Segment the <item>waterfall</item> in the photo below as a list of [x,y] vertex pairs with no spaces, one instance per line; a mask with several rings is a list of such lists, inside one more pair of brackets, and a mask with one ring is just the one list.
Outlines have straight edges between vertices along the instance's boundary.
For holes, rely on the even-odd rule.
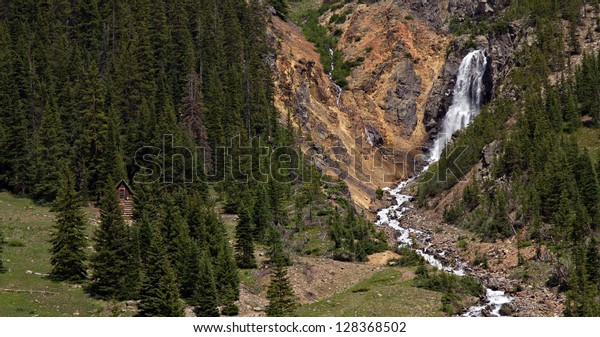
[[335,86],[336,90],[336,105],[339,109],[340,105],[340,100],[342,92],[342,88],[333,80],[334,62],[334,50],[331,48],[329,48],[330,60],[330,71],[328,72],[328,76],[332,84]]
[[[428,165],[438,160],[447,142],[451,137],[453,133],[466,127],[479,114],[483,87],[482,80],[487,64],[487,60],[483,50],[478,50],[468,54],[461,63],[454,90],[453,101],[444,118],[442,133],[438,134],[432,148]],[[402,182],[394,189],[386,189],[396,200],[396,205],[381,209],[377,214],[376,224],[388,226],[395,229],[399,235],[397,239],[401,247],[411,248],[417,239],[423,245],[427,245],[425,249],[415,249],[429,264],[441,270],[460,276],[466,275],[464,262],[457,259],[453,260],[454,266],[443,265],[442,260],[446,260],[444,251],[436,253],[429,253],[428,249],[431,245],[431,233],[401,226],[401,220],[409,209],[407,205],[414,197],[403,194],[404,189],[419,177],[417,176]],[[479,305],[468,308],[463,315],[473,317],[485,315],[500,316],[500,309],[503,304],[511,302],[513,298],[501,291],[487,288],[484,302]],[[422,170],[427,171],[429,165]]]
[[483,50],[477,50],[470,53],[462,60],[456,81],[453,94],[453,101],[444,118],[442,129],[438,134],[431,150],[431,155],[430,159],[433,163],[439,159],[447,143],[455,132],[464,128],[471,123],[474,118],[479,114],[483,88],[483,77],[487,64],[487,59]]

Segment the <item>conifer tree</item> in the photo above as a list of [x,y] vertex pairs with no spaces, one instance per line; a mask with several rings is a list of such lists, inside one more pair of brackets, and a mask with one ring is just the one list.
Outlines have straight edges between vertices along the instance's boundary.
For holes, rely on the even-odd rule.
[[150,219],[148,213],[144,212],[140,219],[136,220],[138,243],[139,241],[140,259],[143,264],[147,263],[147,252],[150,246],[154,229],[152,222]]
[[236,243],[235,247],[236,253],[236,259],[239,267],[243,269],[251,269],[256,267],[256,262],[254,254],[254,247],[252,231],[251,217],[246,205],[242,205],[239,216],[240,216],[239,222],[236,228]]
[[219,311],[217,307],[217,293],[212,264],[211,265],[210,257],[207,251],[204,249],[200,257],[200,276],[195,288],[194,301],[196,304],[195,312],[198,317],[214,317],[219,316]]
[[193,140],[196,145],[204,149],[208,150],[208,141],[203,117],[205,113],[202,92],[200,89],[200,80],[198,74],[193,70],[191,70],[188,75],[185,93],[181,106],[179,110],[180,122],[190,138]]
[[267,293],[267,297],[269,301],[265,311],[268,316],[275,317],[292,316],[297,306],[296,297],[287,277],[287,269],[285,265],[277,262],[271,265],[271,281]]
[[85,249],[86,245],[86,238],[84,232],[86,225],[85,215],[81,208],[81,200],[75,189],[75,183],[73,175],[67,167],[60,183],[60,187],[57,198],[51,210],[56,213],[56,219],[50,241],[52,248],[50,248],[52,269],[50,276],[54,280],[81,281],[85,279],[87,275],[85,263],[86,259]]
[[3,256],[4,242],[4,237],[2,227],[0,223],[0,274],[7,272],[7,270],[3,263],[2,254]]
[[585,255],[580,243],[573,248],[572,254],[573,262],[573,267],[570,273],[569,280],[569,289],[566,296],[564,314],[571,317],[592,317],[597,315],[598,305],[596,301],[597,290],[589,284],[585,267]]
[[557,251],[562,251],[567,244],[569,235],[573,229],[574,224],[576,220],[576,217],[574,213],[574,208],[572,202],[568,197],[568,193],[566,190],[561,192],[559,206],[555,213],[553,214],[551,222],[553,225],[552,229],[553,241],[554,246],[558,248]]
[[131,269],[137,265],[136,259],[138,259],[132,246],[129,230],[122,217],[118,198],[110,178],[105,184],[100,200],[100,226],[97,230],[93,239],[95,252],[91,258],[91,279],[88,290],[92,295],[102,298],[126,299],[133,297],[137,284],[133,284],[131,277],[136,271]]
[[176,202],[173,195],[167,191],[162,191],[161,224],[160,229],[163,237],[172,263],[174,264],[177,259],[178,250],[182,247],[177,246],[178,241],[181,240],[181,236],[184,235],[184,231],[188,230],[186,221],[183,216],[182,211]]
[[199,247],[197,242],[187,236],[184,243],[184,250],[181,263],[179,262],[181,270],[178,277],[180,288],[180,293],[183,298],[192,298],[194,294],[195,288],[200,276],[200,258],[199,260],[200,252]]
[[269,2],[274,8],[278,16],[285,20],[289,12],[289,6],[287,2],[287,0],[269,0]]
[[505,194],[503,190],[499,188],[496,188],[494,205],[493,216],[488,231],[489,231],[488,236],[494,239],[497,238],[501,238],[509,236],[511,233],[510,220],[508,216],[507,202]]
[[115,180],[128,179],[123,158],[120,128],[120,117],[115,109],[111,109],[107,119],[106,134],[105,132],[106,139],[103,140],[103,146],[100,151],[100,155],[102,158],[102,166],[98,173],[98,180],[103,181],[110,175],[117,179]]
[[82,185],[78,188],[86,195],[93,195],[100,190],[96,184],[101,182],[100,178],[101,170],[104,165],[101,154],[107,138],[107,124],[108,120],[105,111],[105,100],[103,84],[101,80],[98,67],[95,61],[92,61],[86,69],[84,88],[81,94],[81,119],[80,123],[84,127],[79,137],[76,141],[76,148],[79,155],[77,165],[78,169],[77,174],[80,178]]
[[600,224],[600,187],[596,178],[591,158],[587,149],[584,149],[583,153],[579,157],[578,162],[575,168],[575,175],[577,182],[577,186],[579,190],[583,204],[591,218],[592,222],[596,225]]
[[254,207],[254,237],[259,241],[264,241],[266,232],[273,224],[273,216],[270,209],[269,204],[269,199],[264,187],[260,184],[258,188],[258,193]]
[[596,174],[598,183],[600,184],[600,150],[599,148],[597,155],[597,162],[595,166]]
[[267,229],[267,235],[268,249],[267,253],[269,258],[268,263],[271,265],[276,264],[280,264],[286,266],[291,265],[291,260],[289,255],[285,250],[283,241],[282,236],[278,228],[273,225]]
[[216,258],[215,269],[215,280],[222,280],[216,284],[219,301],[222,307],[222,314],[229,316],[238,315],[239,309],[235,303],[235,301],[239,299],[239,279],[237,266],[229,244],[226,240],[223,240],[218,254]]
[[151,316],[174,317],[183,316],[183,307],[179,297],[179,291],[173,268],[171,266],[160,231],[156,230],[152,233],[152,239],[147,251],[147,260],[144,275],[140,292],[139,316]]
[[32,154],[33,163],[31,176],[34,184],[32,194],[34,198],[41,201],[50,202],[54,200],[57,194],[60,183],[60,169],[64,164],[65,145],[59,116],[56,105],[47,102],[44,111],[40,128],[37,133]]
[[596,287],[599,292],[600,290],[600,254],[598,251],[598,244],[595,238],[593,236],[588,245],[586,253],[586,266],[587,278],[591,285]]

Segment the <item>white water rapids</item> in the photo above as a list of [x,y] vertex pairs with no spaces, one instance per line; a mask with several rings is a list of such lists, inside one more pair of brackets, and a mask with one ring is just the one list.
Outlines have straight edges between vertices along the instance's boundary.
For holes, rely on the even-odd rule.
[[333,80],[334,62],[334,50],[331,48],[329,48],[330,60],[330,71],[328,72],[328,76],[331,82],[332,82],[336,89],[336,105],[339,109],[340,105],[340,100],[342,92],[342,88]]
[[[429,159],[429,164],[438,160],[448,140],[452,137],[453,133],[466,127],[479,114],[483,87],[482,80],[487,64],[487,60],[484,51],[478,50],[468,54],[461,62],[454,91],[453,101],[444,119],[443,130],[438,135],[431,150],[431,155]],[[439,258],[444,257],[445,252],[438,253],[438,255],[428,252],[431,245],[431,234],[426,232],[402,226],[401,220],[409,208],[407,204],[415,198],[411,196],[403,194],[403,190],[419,176],[400,183],[396,188],[386,189],[396,200],[396,204],[380,210],[377,215],[377,224],[390,226],[396,230],[399,235],[398,240],[401,247],[412,248],[417,239],[425,249],[415,249],[429,264],[441,270],[460,276],[465,276],[465,263],[456,259],[453,266],[444,265]],[[474,306],[467,309],[463,316],[475,317],[482,316],[484,312],[488,312],[493,316],[500,316],[500,309],[503,304],[511,302],[512,298],[501,291],[486,289],[486,302],[478,306]],[[422,170],[427,171],[429,165]]]
[[431,150],[431,162],[438,161],[447,143],[455,132],[464,128],[470,124],[475,117],[479,114],[483,88],[483,77],[487,64],[487,59],[483,51],[478,50],[468,54],[461,63],[453,93],[453,101],[444,118],[442,129],[438,134]]

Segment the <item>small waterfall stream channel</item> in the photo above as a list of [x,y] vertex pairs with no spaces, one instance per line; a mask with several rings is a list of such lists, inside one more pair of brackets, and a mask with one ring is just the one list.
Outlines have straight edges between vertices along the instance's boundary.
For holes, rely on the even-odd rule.
[[[453,100],[443,120],[442,130],[437,136],[431,148],[427,166],[423,169],[424,173],[431,164],[439,160],[444,148],[455,132],[468,126],[475,117],[479,114],[483,88],[483,77],[487,64],[487,60],[484,50],[476,50],[465,56],[460,65],[453,93]],[[415,229],[402,226],[402,219],[408,209],[406,203],[412,201],[415,197],[404,194],[405,188],[419,177],[417,176],[400,183],[396,188],[386,190],[396,199],[396,204],[378,211],[376,225],[386,225],[396,230],[399,235],[397,239],[401,247],[407,247],[413,249],[416,240],[426,248],[414,250],[420,255],[431,265],[446,272],[461,276],[467,275],[464,268],[465,262],[456,260],[453,266],[444,265],[440,260],[445,254],[444,250],[436,255],[428,253],[431,243],[431,234]],[[462,316],[471,317],[481,317],[484,312],[488,312],[493,316],[500,316],[500,309],[503,304],[511,302],[512,298],[503,291],[486,288],[486,298],[477,305],[467,309]]]

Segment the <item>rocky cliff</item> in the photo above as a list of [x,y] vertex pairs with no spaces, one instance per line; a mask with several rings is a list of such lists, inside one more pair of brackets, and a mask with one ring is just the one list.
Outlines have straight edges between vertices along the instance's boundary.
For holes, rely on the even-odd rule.
[[[319,20],[330,32],[340,36],[337,49],[343,52],[346,60],[363,60],[349,75],[347,89],[342,90],[333,83],[321,64],[319,55],[312,44],[305,39],[300,28],[275,16],[271,19],[270,38],[277,53],[274,63],[276,78],[276,104],[285,118],[289,112],[302,130],[302,149],[312,155],[322,171],[345,178],[356,205],[364,209],[376,208],[375,190],[379,187],[391,186],[397,181],[413,174],[415,166],[419,166],[419,159],[450,102],[455,77],[462,57],[472,48],[487,48],[492,60],[486,83],[488,96],[492,94],[494,83],[501,78],[492,74],[501,74],[506,64],[507,49],[511,47],[510,34],[497,40],[510,39],[501,43],[491,42],[485,37],[477,37],[474,43],[466,37],[455,37],[449,33],[449,19],[492,14],[504,7],[506,1],[464,0],[437,1],[425,0],[383,0],[369,3],[349,2],[335,10],[326,11]],[[331,23],[331,16],[342,13],[349,13],[342,24]]]

